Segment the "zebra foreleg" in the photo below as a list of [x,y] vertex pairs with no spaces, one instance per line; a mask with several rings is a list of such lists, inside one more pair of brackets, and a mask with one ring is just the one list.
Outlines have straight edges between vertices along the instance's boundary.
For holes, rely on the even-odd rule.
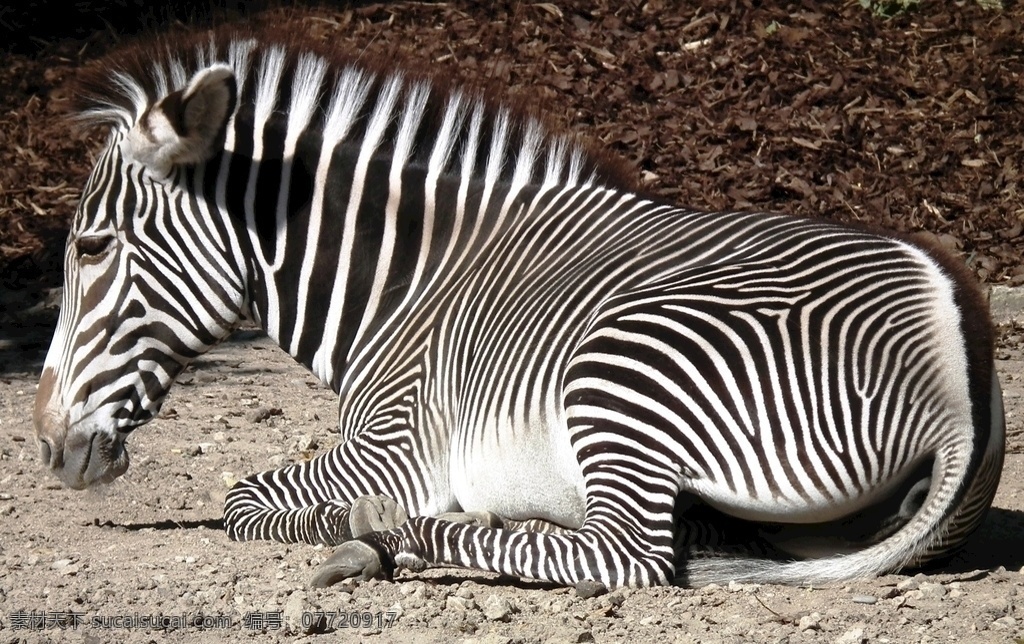
[[391,529],[405,522],[407,515],[404,509],[394,500],[382,495],[369,495],[358,497],[351,503],[341,500],[323,501],[297,508],[269,507],[266,501],[255,497],[255,488],[247,486],[256,476],[237,483],[229,495],[225,513],[225,528],[230,539],[244,541],[268,539],[281,542],[337,545],[372,532]]
[[[268,539],[288,543],[302,542],[312,544],[337,545],[370,533],[391,530],[405,523],[409,515],[404,506],[387,494],[371,492],[352,498],[337,490],[324,490],[309,473],[312,463],[303,463],[250,476],[237,483],[227,495],[224,517],[227,534],[232,540],[243,541]],[[489,512],[449,512],[438,516],[451,522],[528,531],[556,532],[564,529],[542,520],[512,521]]]
[[[373,533],[341,545],[321,567],[312,581],[313,586],[324,587],[347,578],[389,577],[397,567],[418,571],[429,565],[455,566],[489,571],[512,576],[544,580],[573,586],[583,581],[596,581],[607,587],[665,585],[674,579],[673,523],[672,512],[676,483],[650,470],[636,472],[632,463],[605,463],[588,472],[588,516],[579,530],[554,529],[545,522],[545,527],[555,534],[452,522],[434,517],[415,517],[394,530]],[[621,493],[608,493],[610,482],[625,480],[635,485],[637,498],[621,499]],[[532,522],[509,522],[516,527],[535,526]]]
[[669,584],[674,578],[671,540],[655,544],[636,533],[629,536],[639,544],[647,541],[648,549],[630,548],[623,550],[621,526],[601,525],[596,521],[575,531],[560,535],[518,531],[450,522],[431,517],[416,517],[394,530],[374,533],[340,545],[333,555],[321,566],[311,583],[315,587],[326,587],[347,578],[389,577],[397,567],[419,572],[429,565],[453,566],[489,571],[512,576],[544,580],[566,585],[575,585],[583,581],[596,581],[610,588],[632,585],[646,586]]
[[298,542],[335,545],[374,531],[393,529],[407,519],[407,508],[414,511],[419,508],[409,506],[410,496],[402,493],[404,481],[398,476],[365,477],[358,474],[368,471],[379,472],[390,463],[374,461],[367,465],[370,457],[363,448],[363,437],[356,437],[314,460],[250,476],[236,483],[226,496],[224,516],[225,528],[229,538],[241,541],[264,539],[290,543]]

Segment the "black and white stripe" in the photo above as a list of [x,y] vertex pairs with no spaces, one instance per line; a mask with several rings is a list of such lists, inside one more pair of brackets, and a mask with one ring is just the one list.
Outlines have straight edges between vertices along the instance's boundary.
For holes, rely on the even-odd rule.
[[[390,496],[414,518],[393,531],[362,537],[395,562],[448,563],[570,583],[592,578],[613,585],[724,580],[819,582],[885,572],[956,546],[977,526],[998,482],[1002,419],[986,347],[971,350],[966,321],[984,318],[940,261],[909,242],[820,221],[760,213],[705,213],[657,203],[624,190],[571,139],[549,132],[539,121],[410,73],[372,71],[291,45],[224,36],[156,58],[147,74],[115,73],[105,96],[84,115],[112,126],[112,138],[86,190],[72,239],[112,233],[119,243],[96,270],[69,251],[67,300],[49,360],[64,407],[106,414],[98,401],[153,413],[180,367],[250,315],[274,339],[339,393],[342,444],[313,461],[247,478],[231,490],[224,515],[232,538],[336,543],[348,539],[348,505],[365,494]],[[761,555],[787,550],[767,526],[815,523],[834,528],[851,517],[896,527],[845,556],[783,563]],[[234,101],[215,143],[185,141],[188,155],[214,144],[204,162],[174,163],[163,177],[146,142],[191,132],[169,107],[205,92]],[[708,530],[705,545],[724,544],[713,526],[672,513],[682,497],[696,499],[752,540],[745,551],[762,558],[678,559],[680,544],[698,552],[702,544],[677,533]],[[490,511],[516,522],[542,521],[569,528],[542,533],[450,523],[430,516],[459,509]],[[929,463],[930,493],[907,517],[888,509]],[[86,414],[71,411],[71,426]]]

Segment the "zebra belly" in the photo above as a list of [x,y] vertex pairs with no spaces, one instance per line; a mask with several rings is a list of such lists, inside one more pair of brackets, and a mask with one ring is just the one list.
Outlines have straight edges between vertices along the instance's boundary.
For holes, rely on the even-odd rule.
[[493,426],[482,432],[479,441],[453,441],[449,472],[452,495],[464,511],[490,511],[504,518],[518,520],[541,519],[569,528],[578,528],[583,522],[585,511],[584,489],[582,472],[565,431],[553,431],[546,426],[508,428]]
[[897,493],[912,474],[920,471],[921,458],[905,467],[888,479],[867,486],[861,491],[848,490],[841,493],[833,491],[832,495],[818,494],[809,498],[793,494],[765,496],[759,496],[730,488],[726,482],[709,479],[697,479],[686,482],[682,489],[697,496],[714,509],[743,520],[768,522],[808,524],[829,522],[845,518],[871,507],[888,501]]

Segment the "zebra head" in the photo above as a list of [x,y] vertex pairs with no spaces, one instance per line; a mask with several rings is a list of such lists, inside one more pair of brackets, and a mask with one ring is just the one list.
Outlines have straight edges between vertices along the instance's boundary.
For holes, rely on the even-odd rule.
[[246,311],[244,272],[231,252],[230,233],[202,192],[204,165],[222,151],[225,130],[236,103],[235,77],[229,66],[215,65],[196,73],[183,87],[154,98],[127,77],[115,77],[115,84],[135,107],[127,109],[111,99],[84,116],[110,125],[110,136],[88,180],[72,224],[66,249],[63,299],[58,325],[42,369],[33,418],[44,463],[67,485],[77,489],[111,481],[126,471],[129,461],[124,443],[129,431],[153,419],[177,374],[193,359],[227,336]]

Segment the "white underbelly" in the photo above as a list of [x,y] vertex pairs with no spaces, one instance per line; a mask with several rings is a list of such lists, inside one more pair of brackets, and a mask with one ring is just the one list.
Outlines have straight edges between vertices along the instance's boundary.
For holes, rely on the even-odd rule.
[[792,489],[781,495],[760,497],[753,494],[738,492],[724,483],[706,479],[693,479],[683,484],[682,490],[698,497],[710,506],[724,513],[744,520],[789,523],[821,523],[841,519],[887,498],[914,470],[918,463],[912,462],[887,480],[874,482],[861,491],[848,491],[833,490],[828,496],[819,490],[805,490],[806,496],[801,496]]
[[[568,433],[560,423],[519,429],[513,437],[505,428],[487,427],[482,440],[474,441],[462,451],[458,441],[453,441],[449,469],[451,493],[464,511],[490,511],[504,518],[520,520],[541,519],[569,528],[577,528],[583,523],[585,509],[582,472],[569,442]],[[500,434],[500,442],[494,439]]]

